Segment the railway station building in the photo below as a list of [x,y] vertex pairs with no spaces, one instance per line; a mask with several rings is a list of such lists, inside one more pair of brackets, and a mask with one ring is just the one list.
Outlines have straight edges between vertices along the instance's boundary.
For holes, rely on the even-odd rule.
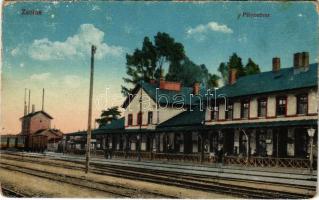
[[[96,154],[105,154],[106,151],[111,153],[113,157],[118,157],[138,159],[170,160],[209,163],[237,164],[247,166],[309,168],[311,163],[316,163],[317,156],[318,110],[318,63],[309,64],[309,56],[307,52],[293,54],[293,67],[281,68],[280,58],[273,58],[272,70],[238,78],[236,70],[229,71],[228,83],[219,88],[208,90],[196,83],[191,87],[183,87],[179,82],[169,82],[162,79],[157,81],[143,82],[136,85],[132,94],[127,97],[122,106],[125,110],[124,117],[93,131],[93,141],[92,148]],[[76,132],[64,135],[64,151],[81,153],[85,152],[86,132]]]

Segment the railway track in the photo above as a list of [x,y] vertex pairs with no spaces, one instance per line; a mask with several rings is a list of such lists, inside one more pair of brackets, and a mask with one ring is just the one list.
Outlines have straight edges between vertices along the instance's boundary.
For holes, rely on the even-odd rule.
[[[255,189],[250,187],[234,185],[224,184],[214,180],[214,177],[206,178],[208,177],[190,176],[189,174],[177,173],[165,172],[157,170],[150,170],[140,169],[132,167],[126,166],[117,166],[107,165],[92,163],[91,172],[98,174],[112,176],[129,179],[146,181],[150,182],[163,184],[168,185],[172,185],[185,188],[189,188],[199,190],[208,191],[226,194],[230,194],[235,195],[239,197],[250,198],[284,198],[293,199],[308,198],[313,196],[310,194],[297,194],[290,192],[276,191],[264,189]],[[82,171],[83,167],[77,167],[59,163],[54,163],[55,166],[60,167],[71,169],[77,169]],[[49,165],[53,164],[52,162],[44,161],[38,159],[36,162]],[[305,187],[300,186],[295,188],[304,189],[315,190],[315,188]],[[83,164],[83,161],[68,161],[66,162]],[[263,184],[261,183],[256,183],[257,184]],[[35,157],[32,158],[36,159]]]
[[8,164],[1,161],[0,167],[7,170],[18,172],[46,179],[60,182],[74,185],[78,186],[92,190],[101,191],[110,194],[115,198],[136,198],[140,197],[147,198],[177,198],[177,197],[153,192],[138,190],[133,188],[125,187],[120,185],[114,184],[89,181],[88,182],[86,178],[82,178],[54,173],[42,170],[39,170],[27,167],[23,167],[19,165]]
[[20,198],[24,198],[29,197],[25,195],[11,189],[7,187],[3,186],[1,186],[1,191],[3,196],[7,197]]
[[[285,185],[291,187],[301,189],[315,190],[315,186],[307,186],[292,184],[293,185],[286,184],[269,182],[244,179],[244,180],[233,178],[224,177],[220,177],[205,175],[194,174],[190,175],[189,173],[175,172],[151,169],[147,169],[129,166],[122,166],[114,165],[111,163],[103,164],[95,163],[91,163],[92,166],[95,166],[95,169],[100,169],[104,168],[104,169],[108,168],[110,170],[123,169],[130,170],[130,173],[137,173],[135,172],[145,173],[147,172],[153,175],[161,175],[178,178],[183,177],[183,178],[191,180],[196,181],[200,180],[206,182],[216,182],[216,179],[221,180],[225,180],[244,183],[248,183],[259,184],[277,186]],[[73,163],[77,163],[81,165],[82,168],[83,162],[84,161],[64,160],[63,160],[57,159],[64,162]],[[33,156],[31,158],[37,159],[37,162],[40,162],[44,164],[49,164],[45,162],[47,161],[40,160]],[[295,178],[291,178],[292,181],[296,180]],[[74,168],[70,167],[73,169],[81,169],[79,168]],[[306,178],[302,176],[303,180],[308,180],[303,178]],[[317,179],[312,179],[310,180],[314,181]],[[209,179],[214,179],[213,181]],[[55,165],[58,166],[62,166],[60,165]],[[107,167],[110,166],[109,168]]]

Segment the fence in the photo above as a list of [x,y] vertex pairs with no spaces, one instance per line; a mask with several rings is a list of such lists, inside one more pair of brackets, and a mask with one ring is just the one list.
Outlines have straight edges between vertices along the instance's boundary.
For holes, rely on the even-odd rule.
[[[239,165],[253,167],[279,167],[300,168],[310,168],[310,163],[309,159],[291,158],[281,158],[261,157],[248,157],[250,158],[243,157],[229,156],[225,156],[223,159],[223,163],[226,165]],[[313,162],[316,163],[316,162],[317,161]]]

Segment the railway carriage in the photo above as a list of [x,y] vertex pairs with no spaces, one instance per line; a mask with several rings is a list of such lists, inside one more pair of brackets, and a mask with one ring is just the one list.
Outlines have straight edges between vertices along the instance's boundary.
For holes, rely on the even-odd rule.
[[1,149],[4,149],[13,148],[21,150],[25,149],[26,145],[25,143],[26,141],[26,136],[22,135],[2,135],[1,138]]
[[8,136],[2,136],[0,137],[1,139],[1,149],[4,149],[8,147]]
[[16,141],[16,148],[21,150],[24,149],[25,149],[26,145],[26,136],[20,135],[18,135]]

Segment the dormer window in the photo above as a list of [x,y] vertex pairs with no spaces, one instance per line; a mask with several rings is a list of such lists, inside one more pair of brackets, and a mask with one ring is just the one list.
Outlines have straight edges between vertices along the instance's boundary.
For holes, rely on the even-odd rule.
[[298,95],[297,98],[297,114],[298,114],[302,115],[307,114],[308,110],[308,98],[307,94],[300,94],[302,95]]
[[276,102],[276,112],[277,116],[285,116],[286,114],[286,106],[287,102],[286,97],[277,97]]
[[133,118],[132,114],[128,114],[128,126],[131,126],[133,123]]

